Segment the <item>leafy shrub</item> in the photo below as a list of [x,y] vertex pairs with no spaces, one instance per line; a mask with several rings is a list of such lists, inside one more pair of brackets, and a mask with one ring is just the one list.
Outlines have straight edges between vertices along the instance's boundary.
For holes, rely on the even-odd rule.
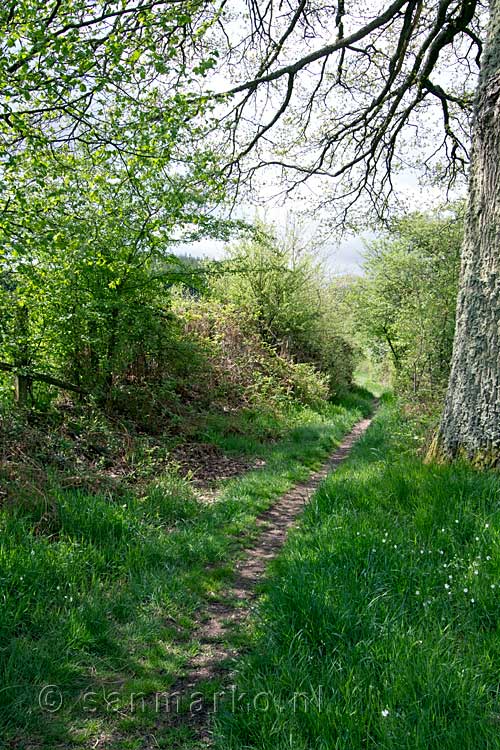
[[327,376],[332,396],[351,384],[358,357],[357,347],[352,343],[352,332],[344,324],[343,286],[330,281],[309,239],[302,238],[296,225],[286,226],[281,238],[275,228],[256,221],[254,238],[244,240],[229,249],[228,259],[222,267],[223,273],[212,282],[212,294],[222,302],[235,304],[253,318],[255,331],[274,351],[296,362],[311,364]]
[[329,397],[330,393],[328,379],[325,375],[319,373],[313,365],[306,363],[297,363],[291,365],[292,387],[292,391],[295,398],[302,403],[313,407],[318,406],[325,402]]
[[206,348],[207,367],[201,374],[205,390],[211,393],[215,405],[226,409],[252,407],[259,407],[265,410],[282,409],[295,400],[305,405],[315,405],[329,398],[327,379],[311,364],[293,362],[290,358],[281,355],[261,338],[258,331],[258,323],[255,317],[230,304],[206,299],[181,298],[175,309],[185,325],[185,331]]
[[358,281],[352,300],[359,330],[363,331],[378,359],[391,361],[396,388],[401,393],[424,402],[440,402],[448,380],[455,325],[455,312],[460,262],[460,251],[463,235],[463,204],[456,204],[431,214],[413,213],[394,220],[385,235],[369,244],[365,264],[366,276]]

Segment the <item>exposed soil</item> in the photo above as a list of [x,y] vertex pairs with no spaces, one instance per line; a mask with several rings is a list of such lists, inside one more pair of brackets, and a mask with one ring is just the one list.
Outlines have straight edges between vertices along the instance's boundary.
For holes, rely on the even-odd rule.
[[[192,636],[200,645],[199,651],[187,665],[187,673],[169,691],[169,695],[183,707],[182,712],[174,710],[162,718],[165,724],[174,725],[185,722],[189,723],[195,731],[200,745],[210,747],[211,741],[209,717],[214,705],[213,701],[201,700],[199,691],[200,685],[215,678],[229,678],[231,662],[239,653],[226,642],[229,629],[244,622],[251,610],[257,594],[256,587],[263,575],[269,562],[275,557],[286,538],[287,533],[303,510],[304,506],[323,480],[346,458],[355,442],[368,429],[371,419],[364,419],[357,424],[320,470],[313,473],[308,480],[294,487],[284,495],[267,511],[258,518],[257,522],[262,530],[255,545],[246,550],[244,558],[236,566],[236,576],[232,585],[221,598],[228,603],[215,602],[207,605],[204,618]],[[153,736],[145,740],[144,748],[158,747]]]
[[[277,554],[285,541],[287,534],[320,484],[348,455],[353,445],[370,425],[372,419],[363,419],[356,425],[319,471],[312,473],[308,479],[289,490],[268,510],[256,520],[261,530],[255,544],[245,550],[242,558],[235,566],[236,574],[231,586],[219,595],[217,600],[206,605],[195,630],[189,636],[199,643],[199,649],[185,667],[185,674],[163,694],[156,696],[156,727],[140,736],[141,750],[156,750],[161,746],[156,738],[169,728],[189,727],[194,735],[192,748],[198,750],[212,746],[211,718],[220,703],[221,691],[231,694],[231,673],[240,652],[236,645],[230,645],[230,636],[244,625],[256,603],[259,592],[259,582],[263,577],[269,563]],[[130,737],[121,733],[109,735],[103,733],[91,746],[102,750]],[[218,690],[212,698],[205,697],[210,691],[200,692],[211,680]],[[200,484],[206,484],[206,478],[200,477]]]
[[171,461],[179,467],[181,474],[188,476],[196,486],[205,489],[213,488],[218,481],[232,478],[265,465],[265,461],[261,459],[246,460],[241,457],[227,456],[215,445],[207,443],[184,443],[171,452]]

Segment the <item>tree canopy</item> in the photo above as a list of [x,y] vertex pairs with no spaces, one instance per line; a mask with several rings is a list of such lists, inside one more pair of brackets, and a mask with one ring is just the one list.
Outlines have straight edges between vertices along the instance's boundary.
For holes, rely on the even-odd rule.
[[473,98],[485,33],[485,6],[475,0],[397,0],[389,5],[374,1],[367,6],[355,0],[343,0],[334,6],[305,0],[295,3],[252,4],[238,43],[230,37],[228,44],[234,86],[229,88],[234,97],[227,116],[233,157],[229,169],[242,180],[251,180],[262,170],[271,167],[283,178],[287,194],[307,182],[317,202],[328,206],[345,222],[362,198],[377,217],[383,216],[398,171],[412,164],[446,180],[449,187],[466,172],[469,156],[470,126]]
[[30,0],[20,3],[14,1],[5,3],[0,13],[0,99],[1,105],[0,132],[3,149],[26,146],[27,142],[45,140],[55,144],[76,141],[91,144],[112,144],[121,151],[149,154],[151,146],[151,133],[154,128],[157,137],[170,132],[183,120],[199,111],[200,101],[195,101],[196,77],[204,74],[215,62],[216,51],[204,48],[201,42],[206,28],[216,18],[205,13],[207,3],[203,0],[55,0],[49,4],[41,0]]

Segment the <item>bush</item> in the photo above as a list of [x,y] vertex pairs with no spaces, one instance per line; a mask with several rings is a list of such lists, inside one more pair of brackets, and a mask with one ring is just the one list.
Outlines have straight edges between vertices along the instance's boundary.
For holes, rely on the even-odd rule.
[[302,403],[314,407],[319,406],[327,400],[330,394],[329,387],[328,378],[317,371],[313,365],[305,363],[297,363],[291,365],[292,386],[292,391],[295,398]]
[[300,363],[308,363],[326,375],[332,396],[351,384],[358,356],[351,334],[342,321],[345,312],[341,286],[329,281],[317,254],[301,236],[294,225],[285,227],[284,236],[279,237],[274,227],[257,222],[254,237],[230,248],[228,260],[223,268],[223,273],[212,282],[212,294],[224,303],[233,303],[253,318],[255,331],[276,353]]
[[379,359],[391,361],[396,389],[401,393],[424,402],[440,402],[444,395],[449,373],[455,325],[455,315],[463,226],[463,205],[459,204],[431,214],[412,213],[394,221],[385,235],[369,245],[365,264],[366,276],[359,281],[352,299],[360,331],[364,331],[367,340]]
[[213,405],[223,409],[236,409],[258,407],[265,411],[274,409],[281,410],[295,400],[305,405],[315,405],[328,399],[329,395],[327,379],[311,364],[298,364],[281,355],[261,338],[255,317],[228,303],[205,299],[181,298],[174,309],[184,323],[185,331],[199,345],[204,347],[206,355],[206,368],[201,374],[205,391],[211,393]]

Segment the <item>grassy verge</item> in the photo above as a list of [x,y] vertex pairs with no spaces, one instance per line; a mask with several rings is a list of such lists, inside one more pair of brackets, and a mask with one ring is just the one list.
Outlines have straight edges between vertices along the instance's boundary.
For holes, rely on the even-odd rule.
[[261,750],[340,750],[370,748],[421,750],[499,748],[500,696],[500,481],[497,474],[477,472],[465,466],[440,467],[423,465],[413,450],[418,438],[393,406],[385,404],[347,462],[322,485],[273,568],[256,623],[252,650],[239,667],[236,696],[246,696],[218,715],[218,750],[249,748]]
[[346,405],[327,405],[321,412],[295,408],[281,427],[282,437],[270,443],[259,438],[266,430],[254,430],[250,439],[244,439],[249,426],[242,422],[239,431],[215,421],[203,436],[227,451],[237,451],[265,459],[265,467],[224,483],[217,501],[204,505],[188,483],[165,473],[138,494],[131,488],[116,495],[64,489],[56,482],[41,501],[5,504],[0,513],[0,579],[2,602],[0,613],[0,732],[10,747],[92,746],[95,740],[106,736],[107,747],[126,748],[144,747],[141,739],[157,718],[146,710],[132,714],[127,709],[132,694],[145,696],[169,689],[196,646],[190,634],[206,600],[217,597],[232,574],[232,564],[255,530],[255,518],[294,483],[307,477],[367,409],[367,398],[362,396]]

